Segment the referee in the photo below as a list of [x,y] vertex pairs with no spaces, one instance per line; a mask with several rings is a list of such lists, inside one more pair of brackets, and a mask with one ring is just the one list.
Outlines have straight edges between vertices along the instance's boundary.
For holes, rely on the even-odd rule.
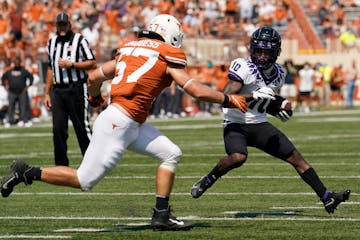
[[49,40],[47,48],[48,50],[48,60],[49,66],[47,71],[45,92],[44,103],[47,109],[52,111],[53,127],[53,141],[54,147],[55,165],[69,166],[69,161],[67,155],[68,123],[69,117],[71,120],[75,130],[80,148],[83,156],[89,144],[91,135],[87,111],[88,106],[87,97],[87,70],[97,67],[95,57],[86,39],[80,34],[72,32],[69,16],[63,12],[56,15],[56,35]]

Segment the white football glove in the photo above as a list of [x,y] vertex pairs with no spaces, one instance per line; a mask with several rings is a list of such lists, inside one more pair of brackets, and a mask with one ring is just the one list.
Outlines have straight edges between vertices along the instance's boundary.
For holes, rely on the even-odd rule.
[[284,122],[288,121],[292,116],[292,112],[293,114],[292,110],[281,110],[280,112],[279,110],[279,114],[278,112],[275,117],[279,119]]
[[271,88],[267,87],[262,87],[257,90],[252,92],[253,96],[253,98],[257,100],[264,99],[270,99],[274,100],[275,99],[274,95],[275,95],[274,91]]

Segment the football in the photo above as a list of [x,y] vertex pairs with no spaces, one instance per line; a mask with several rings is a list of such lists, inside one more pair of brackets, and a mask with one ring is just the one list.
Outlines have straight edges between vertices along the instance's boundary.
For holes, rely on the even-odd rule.
[[279,95],[275,95],[275,99],[270,101],[269,105],[267,106],[266,111],[267,113],[273,116],[278,117],[279,112],[284,111],[291,117],[293,113],[293,112],[291,109],[291,103],[285,98]]

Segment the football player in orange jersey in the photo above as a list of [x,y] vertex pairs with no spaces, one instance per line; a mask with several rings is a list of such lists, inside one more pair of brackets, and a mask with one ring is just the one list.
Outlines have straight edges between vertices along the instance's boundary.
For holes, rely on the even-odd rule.
[[195,225],[191,222],[179,220],[170,214],[169,199],[174,179],[176,166],[182,154],[181,149],[156,128],[145,122],[154,99],[167,87],[174,81],[190,95],[200,100],[221,104],[225,107],[237,108],[244,112],[247,110],[245,97],[237,95],[225,95],[204,85],[189,76],[186,70],[186,58],[184,53],[180,48],[183,41],[183,34],[181,26],[177,19],[170,15],[158,15],[150,23],[147,28],[139,33],[139,39],[128,42],[119,47],[115,59],[107,62],[95,70],[89,73],[88,88],[90,96],[89,103],[93,106],[99,106],[103,100],[100,93],[101,82],[111,79],[110,105],[99,115],[94,123],[92,139],[79,168],[75,169],[63,166],[50,167],[46,168],[33,167],[20,160],[16,160],[12,165],[9,174],[4,177],[1,186],[2,197],[8,197],[16,185],[22,182],[28,185],[34,180],[39,180],[51,184],[67,186],[89,190],[95,186],[101,179],[117,165],[126,149],[153,157],[159,160],[159,165],[156,176],[156,204],[152,218],[151,225],[154,229],[165,230],[189,230]]

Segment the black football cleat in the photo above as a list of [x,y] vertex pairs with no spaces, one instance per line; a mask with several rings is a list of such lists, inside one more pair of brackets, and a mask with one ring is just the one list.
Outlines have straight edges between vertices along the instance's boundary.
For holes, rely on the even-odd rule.
[[153,214],[151,222],[151,226],[154,230],[165,231],[179,231],[183,230],[183,231],[187,230],[191,230],[194,226],[192,222],[180,220],[176,218],[177,217],[171,215],[170,211],[170,207],[167,208],[169,209],[160,210],[153,208],[154,213]]
[[191,194],[193,198],[199,198],[206,190],[212,186],[213,182],[211,182],[207,175],[205,175],[197,182],[193,185],[191,190]]
[[31,169],[32,168],[28,164],[23,161],[19,160],[14,160],[7,175],[3,177],[1,185],[1,193],[2,197],[8,197],[11,193],[12,192],[14,187],[19,184],[19,183],[24,182],[25,185],[30,185],[32,184],[32,180],[30,180],[25,177],[25,173]]
[[327,197],[326,198],[323,202],[325,209],[328,213],[334,213],[335,210],[338,205],[342,202],[344,202],[349,199],[350,193],[352,192],[348,189],[346,189],[340,192],[329,192]]

